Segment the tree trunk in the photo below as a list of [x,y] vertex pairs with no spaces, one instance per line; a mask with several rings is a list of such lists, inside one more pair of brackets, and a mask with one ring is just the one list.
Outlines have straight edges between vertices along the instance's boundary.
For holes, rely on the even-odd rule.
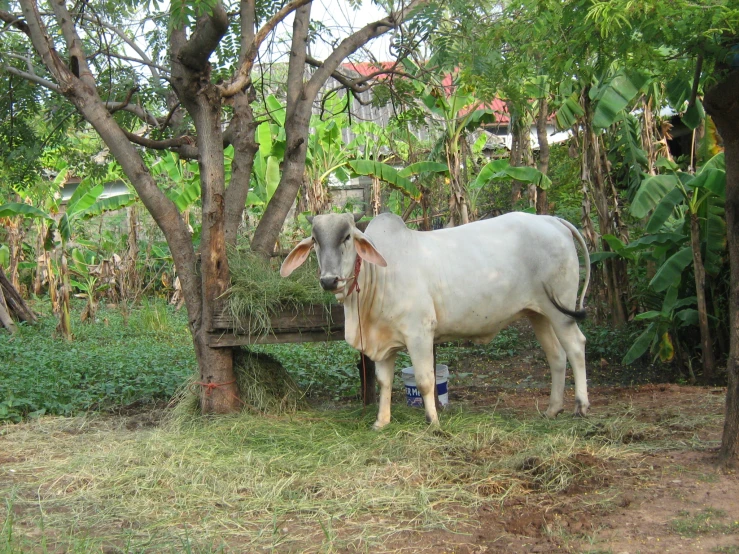
[[[550,157],[550,149],[547,132],[548,102],[546,97],[542,97],[539,101],[539,111],[536,124],[537,136],[539,147],[538,169],[543,174],[547,176]],[[547,191],[537,186],[536,205],[536,214],[548,214],[548,210]]]
[[699,324],[701,336],[703,373],[703,378],[706,383],[710,383],[713,380],[715,371],[715,363],[712,340],[708,320],[705,289],[705,270],[702,259],[700,241],[700,227],[697,214],[690,213],[691,242],[694,264],[694,272],[696,289]]
[[30,308],[26,304],[20,295],[18,291],[6,277],[0,266],[0,289],[10,313],[14,314],[19,320],[34,324],[37,320],[36,316]]
[[726,197],[725,208],[731,277],[730,282],[729,314],[730,348],[727,364],[728,384],[726,400],[725,420],[721,445],[719,452],[719,463],[728,468],[736,468],[739,463],[739,100],[739,70],[735,69],[706,93],[704,104],[707,112],[711,115],[724,142],[726,166]]
[[3,293],[2,287],[0,287],[0,324],[13,334],[17,333],[17,328],[13,320],[10,315]]
[[[616,236],[620,235],[617,219],[618,209],[616,197],[610,198],[613,192],[612,187],[607,186],[605,173],[598,138],[594,131],[592,122],[593,110],[588,95],[584,92],[583,101],[585,114],[583,118],[582,135],[583,140],[582,153],[582,179],[592,194],[598,218],[601,236],[610,234]],[[626,321],[626,312],[622,287],[625,280],[626,270],[624,261],[616,258],[603,260],[605,282],[607,289],[611,320],[614,325],[624,325]],[[602,251],[611,251],[607,242],[602,241]]]

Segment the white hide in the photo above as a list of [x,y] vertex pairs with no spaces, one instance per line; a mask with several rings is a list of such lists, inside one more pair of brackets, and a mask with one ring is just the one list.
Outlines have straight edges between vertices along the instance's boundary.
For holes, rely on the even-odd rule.
[[[429,232],[409,230],[400,218],[391,214],[381,214],[370,223],[365,234],[387,263],[385,268],[364,261],[359,276],[359,292],[345,297],[341,291],[336,297],[345,302],[345,337],[348,343],[375,361],[380,389],[380,407],[375,427],[380,428],[390,422],[390,397],[396,354],[401,349],[408,349],[415,369],[416,379],[425,404],[427,419],[434,424],[438,421],[434,401],[433,344],[455,339],[469,339],[482,342],[490,341],[505,325],[523,316],[529,317],[552,369],[552,388],[547,415],[553,417],[562,411],[566,359],[572,364],[576,386],[576,415],[585,415],[589,406],[585,378],[584,338],[572,317],[563,313],[551,302],[546,290],[564,308],[575,311],[579,285],[579,264],[573,237],[584,246],[582,238],[571,225],[555,217],[512,213],[458,227]],[[343,261],[343,267],[353,267],[353,257]]]

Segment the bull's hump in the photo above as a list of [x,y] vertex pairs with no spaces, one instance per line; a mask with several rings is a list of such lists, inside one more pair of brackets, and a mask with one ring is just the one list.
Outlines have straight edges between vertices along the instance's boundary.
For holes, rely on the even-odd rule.
[[367,227],[366,234],[371,237],[389,233],[400,233],[409,231],[401,217],[391,213],[383,213],[374,218]]

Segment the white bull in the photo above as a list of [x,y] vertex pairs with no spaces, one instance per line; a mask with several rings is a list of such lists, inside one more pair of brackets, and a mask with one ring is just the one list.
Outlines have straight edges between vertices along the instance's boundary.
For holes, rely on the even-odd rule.
[[[347,213],[315,216],[311,236],[301,241],[290,253],[280,269],[284,278],[302,264],[314,247],[319,261],[321,285],[345,304],[345,341],[375,361],[380,393],[378,416],[374,426],[377,430],[390,422],[391,393],[397,352],[406,347],[412,360],[419,391],[423,397],[427,421],[439,424],[434,398],[435,376],[433,344],[458,338],[488,343],[503,327],[524,316],[530,320],[551,368],[552,384],[547,415],[552,418],[563,411],[566,361],[570,360],[575,380],[576,415],[584,416],[589,406],[586,381],[585,338],[574,320],[584,318],[583,302],[589,281],[590,265],[586,245],[575,227],[560,218],[513,212],[496,218],[432,232],[419,232],[408,229],[400,217],[383,213],[371,222],[364,233],[356,228],[353,217]],[[581,245],[585,258],[586,277],[579,305],[575,310],[579,283],[579,264],[573,237]]]

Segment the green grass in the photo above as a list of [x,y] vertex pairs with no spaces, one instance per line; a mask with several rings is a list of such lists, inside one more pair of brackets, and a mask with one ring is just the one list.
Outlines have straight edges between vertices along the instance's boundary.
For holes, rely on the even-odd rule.
[[[100,309],[96,324],[81,324],[77,310],[73,315],[74,341],[55,338],[56,318],[46,314],[36,326],[21,325],[18,335],[0,334],[0,365],[2,372],[0,383],[0,420],[18,421],[24,417],[46,414],[73,415],[90,410],[168,400],[187,378],[194,373],[196,366],[192,342],[186,330],[185,314],[175,312],[165,304],[147,303],[141,308],[133,310],[125,317],[119,309]],[[34,308],[43,309],[44,305],[39,301]]]
[[708,507],[698,512],[692,513],[685,511],[680,512],[679,517],[670,522],[671,529],[682,536],[690,537],[694,537],[707,534],[731,534],[739,532],[739,521],[735,521],[729,520],[725,511]]
[[582,421],[566,418],[551,422],[536,417],[517,420],[493,414],[466,414],[456,410],[442,414],[442,434],[427,427],[420,411],[395,405],[392,425],[380,432],[369,431],[375,410],[347,409],[324,412],[306,411],[293,416],[261,417],[248,414],[215,418],[175,417],[158,428],[130,432],[121,418],[93,416],[73,418],[45,418],[6,428],[0,436],[0,449],[6,457],[0,475],[0,496],[10,500],[0,508],[0,552],[20,552],[43,539],[49,551],[91,552],[107,548],[125,552],[174,551],[216,552],[223,548],[228,551],[301,551],[336,550],[381,551],[410,532],[444,529],[457,533],[469,532],[470,516],[483,505],[500,505],[506,497],[535,493],[556,494],[576,485],[593,488],[612,462],[638,456],[635,445],[606,444],[589,434]]

